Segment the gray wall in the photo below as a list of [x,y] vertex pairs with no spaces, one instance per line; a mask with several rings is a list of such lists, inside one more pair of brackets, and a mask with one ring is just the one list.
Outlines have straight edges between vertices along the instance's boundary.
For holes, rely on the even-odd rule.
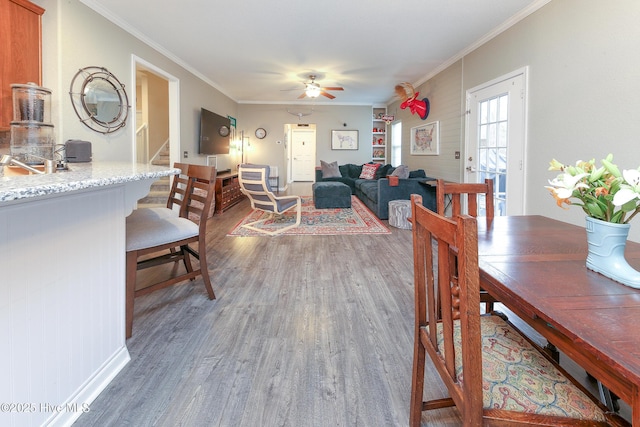
[[[317,124],[317,160],[364,162],[370,160],[371,106],[313,106],[312,102],[307,105],[239,105],[206,82],[111,22],[77,0],[35,1],[47,10],[43,18],[43,85],[52,89],[53,117],[57,142],[62,143],[68,139],[83,139],[93,142],[94,161],[132,160],[134,136],[133,121],[136,112],[131,110],[130,119],[126,127],[112,134],[103,135],[90,130],[80,123],[72,107],[68,94],[71,80],[79,69],[88,66],[106,67],[124,84],[130,99],[135,89],[132,54],[151,64],[178,79],[180,83],[180,152],[189,151],[189,163],[205,163],[206,156],[198,155],[199,115],[202,107],[224,116],[228,115],[237,119],[237,131],[245,130],[253,145],[251,161],[276,165],[284,171],[284,144],[275,144],[279,140],[283,140],[284,124],[304,122]],[[330,129],[356,129],[360,131],[360,149],[356,152],[337,152],[329,150]],[[237,155],[218,156],[218,168],[235,168]],[[308,111],[313,107],[314,113],[301,119],[286,112],[287,108],[293,111]],[[269,135],[260,142],[254,135],[256,127],[264,127]]]
[[[525,66],[529,66],[528,145],[526,157],[526,213],[545,215],[584,226],[584,216],[579,208],[560,210],[543,187],[554,174],[547,171],[548,161],[554,157],[564,162],[603,157],[612,151],[620,168],[636,168],[640,163],[640,153],[636,140],[640,130],[640,98],[633,91],[640,86],[640,59],[637,54],[640,37],[640,3],[634,0],[619,0],[607,3],[597,0],[554,0],[433,77],[417,89],[431,100],[432,109],[427,122],[439,119],[441,128],[441,156],[409,156],[409,128],[424,123],[393,101],[387,110],[403,122],[403,162],[412,168],[423,167],[430,176],[460,181],[462,174],[461,163],[454,159],[453,152],[464,149],[464,99],[466,90]],[[254,142],[254,128],[264,127],[270,134],[257,144],[252,161],[284,166],[283,145],[275,142],[282,139],[284,123],[298,123],[298,118],[287,113],[285,105],[239,105],[204,81],[102,17],[76,0],[37,0],[47,11],[43,18],[43,85],[53,90],[54,120],[58,142],[73,138],[92,140],[95,160],[129,160],[132,154],[133,132],[131,123],[115,134],[105,136],[86,129],[75,116],[68,97],[70,80],[79,68],[91,65],[105,66],[127,86],[130,96],[133,89],[132,55],[136,55],[180,79],[180,147],[189,151],[193,162],[204,162],[204,156],[196,156],[200,107],[238,118],[238,130],[244,129]],[[371,107],[314,106],[314,114],[302,120],[317,125],[318,147],[317,160],[363,162],[370,159]],[[341,152],[329,150],[330,129],[359,129],[361,149],[356,152]],[[632,225],[631,238],[640,242],[640,225]]]
[[[452,151],[464,149],[464,99],[466,90],[525,66],[529,66],[528,145],[526,154],[525,213],[543,215],[584,226],[584,215],[581,208],[559,209],[544,186],[555,173],[547,171],[549,161],[554,158],[566,163],[595,158],[599,160],[611,152],[620,169],[637,168],[640,164],[638,137],[640,133],[640,99],[635,92],[640,85],[640,58],[637,54],[640,40],[640,3],[634,0],[619,0],[609,3],[598,0],[554,0],[476,50],[417,88],[432,100],[432,112],[426,121],[441,120],[441,155],[436,158],[408,155],[409,128],[422,121],[399,109],[397,101],[389,106],[390,113],[398,110],[396,116],[403,121],[403,160],[412,167],[424,166],[428,174],[454,180],[461,180],[463,163],[453,160]],[[640,241],[640,223],[633,221],[631,229],[631,240]]]
[[[396,120],[402,122],[402,163],[408,165],[410,170],[419,169],[425,169],[427,176],[441,178],[452,181],[460,181],[460,162],[454,158],[455,151],[460,150],[463,136],[464,119],[463,115],[464,107],[463,98],[460,94],[462,89],[462,61],[456,61],[455,63],[416,89],[419,94],[419,98],[428,98],[431,106],[430,114],[424,121],[418,115],[412,115],[408,109],[401,110],[399,100],[388,106],[388,114],[394,115]],[[440,156],[410,156],[410,131],[412,127],[423,125],[435,121],[439,121],[440,131]]]
[[[308,105],[287,105],[241,104],[238,107],[238,130],[245,130],[245,136],[249,136],[252,148],[248,159],[254,163],[263,163],[279,167],[281,187],[286,178],[284,174],[286,170],[284,144],[278,144],[277,141],[284,141],[284,132],[285,124],[307,123],[316,125],[316,163],[320,166],[320,159],[329,162],[336,161],[340,164],[349,163],[364,163],[371,160],[372,121],[372,106]],[[336,129],[359,130],[359,147],[358,151],[344,150],[331,150],[330,139],[331,131]],[[267,132],[267,137],[262,140],[256,138],[254,132],[259,127],[263,127]],[[312,114],[299,118],[286,111],[307,113],[313,110]]]
[[97,133],[84,126],[78,119],[71,104],[68,93],[71,80],[79,69],[88,66],[98,66],[108,68],[125,86],[128,96],[132,98],[135,91],[133,55],[156,66],[179,80],[180,100],[180,151],[188,150],[190,154],[189,163],[205,163],[205,156],[197,156],[200,108],[204,107],[221,115],[237,116],[237,104],[212,86],[165,56],[101,16],[77,0],[35,0],[47,10],[43,16],[43,86],[52,89],[53,117],[57,142],[62,143],[69,139],[83,139],[93,142],[93,158],[97,161],[130,161],[133,157],[134,130],[133,125],[134,110],[130,114],[131,118],[125,128],[108,135]]

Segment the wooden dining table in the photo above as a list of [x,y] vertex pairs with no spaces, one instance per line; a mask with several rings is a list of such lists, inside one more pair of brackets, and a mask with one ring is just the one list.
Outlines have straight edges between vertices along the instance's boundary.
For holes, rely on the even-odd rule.
[[[560,350],[632,407],[632,425],[640,427],[640,290],[623,285],[585,267],[587,252],[586,233],[584,228],[542,216],[496,216],[489,226],[483,218],[478,219],[478,239],[480,278],[482,288],[498,300]],[[628,241],[625,256],[631,266],[640,270],[640,244]]]

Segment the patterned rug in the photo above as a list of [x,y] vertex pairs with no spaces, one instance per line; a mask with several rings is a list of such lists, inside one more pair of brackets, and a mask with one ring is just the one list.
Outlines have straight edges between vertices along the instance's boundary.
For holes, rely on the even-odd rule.
[[[356,197],[352,195],[352,208],[338,209],[315,209],[312,196],[303,196],[302,201],[302,216],[300,226],[288,230],[279,235],[330,235],[353,234],[389,234],[392,232]],[[255,221],[270,215],[262,211],[254,210],[249,214],[229,232],[228,236],[270,236],[244,228],[241,225]],[[281,216],[275,216],[257,226],[268,230],[272,230],[295,222],[296,213],[294,209]]]

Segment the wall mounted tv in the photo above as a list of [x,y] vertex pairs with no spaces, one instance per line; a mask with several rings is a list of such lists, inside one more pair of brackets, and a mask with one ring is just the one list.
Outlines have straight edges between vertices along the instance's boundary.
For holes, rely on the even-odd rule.
[[202,108],[201,110],[200,125],[199,154],[229,154],[230,148],[230,118],[224,117]]

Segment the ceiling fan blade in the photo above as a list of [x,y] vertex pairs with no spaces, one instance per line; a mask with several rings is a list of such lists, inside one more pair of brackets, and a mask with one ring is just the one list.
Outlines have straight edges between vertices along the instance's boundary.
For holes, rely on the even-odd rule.
[[336,97],[324,91],[321,91],[320,94],[330,99],[334,99]]
[[320,89],[327,91],[326,90],[342,91],[345,90],[341,87],[324,87]]
[[302,99],[302,98],[306,97],[306,93],[303,92],[298,98],[298,99]]

